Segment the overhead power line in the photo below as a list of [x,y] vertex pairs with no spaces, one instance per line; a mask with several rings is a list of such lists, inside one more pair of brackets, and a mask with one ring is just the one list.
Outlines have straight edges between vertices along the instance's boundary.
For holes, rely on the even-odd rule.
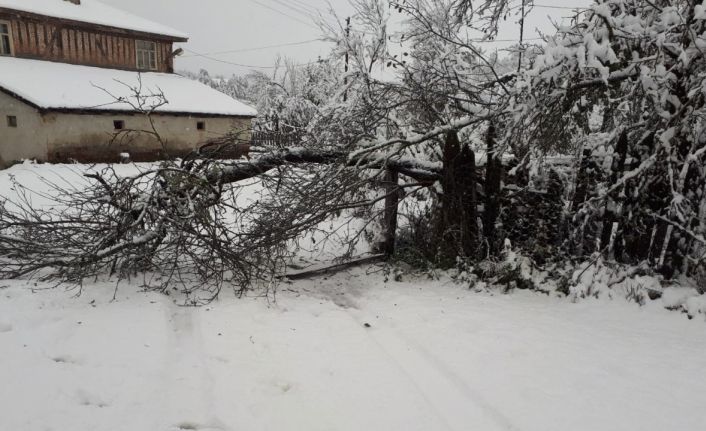
[[294,3],[305,9],[311,10],[312,11],[318,12],[321,10],[315,6],[309,4],[303,1],[299,0],[290,0]]
[[327,21],[329,11],[320,9],[320,8],[295,0],[268,0],[277,3],[295,12],[316,24],[319,20]]
[[[519,42],[538,41],[542,41],[546,39],[539,37],[535,37],[533,38],[523,38],[523,40],[515,39],[474,39],[468,40],[468,42],[481,44],[486,43],[505,43],[514,42],[521,43]],[[389,41],[396,43],[400,43],[408,40],[409,39],[402,40],[404,41],[399,40],[395,40],[391,39],[391,35]]]
[[[193,54],[185,56],[183,58],[194,57],[199,57],[221,63],[242,67],[261,69],[273,69],[277,66],[271,66],[251,65],[228,61],[212,57],[214,55],[256,51],[261,50],[280,47],[302,45],[317,42],[325,40],[318,38],[303,41],[263,46],[206,53],[199,53],[195,51],[187,49],[185,50]],[[307,4],[299,0],[290,0],[295,4],[288,4],[286,0],[270,0],[291,10],[299,15],[313,20],[315,18],[313,13],[321,13],[319,8]],[[251,2],[305,25],[316,28],[313,24],[305,21],[277,8],[261,2],[257,0],[250,0]],[[521,41],[518,39],[496,39],[492,40],[482,39],[470,40],[474,43],[506,43],[545,40],[539,36],[535,38],[526,38]],[[534,8],[556,9],[569,10],[587,10],[588,8],[581,6],[559,6],[539,4],[534,4]],[[300,67],[317,63],[319,61],[314,61],[294,66]],[[369,34],[371,33],[358,30],[352,30],[359,32]]]
[[[246,48],[229,50],[213,52],[204,53],[200,54],[201,56],[208,55],[217,55],[235,53],[245,52],[249,52],[281,47],[303,45],[311,43],[324,41],[324,39],[316,38],[318,39],[313,39],[297,42],[269,45],[250,48]],[[187,55],[181,57],[186,58],[196,56],[198,55],[194,54],[192,55]]]
[[[271,66],[253,65],[234,62],[223,60],[204,54],[199,53],[189,49],[184,50],[191,53],[195,56],[207,59],[213,61],[225,64],[231,65],[248,68],[261,69],[274,69],[278,66]],[[319,60],[295,65],[295,67],[301,67],[313,64],[319,63]]]
[[308,19],[314,19],[314,15],[310,12],[306,10],[291,4],[285,2],[281,0],[270,0],[294,12],[299,14]]
[[471,40],[471,42],[476,43],[484,43],[507,42],[517,42],[517,43],[529,41],[535,41],[544,40],[544,38],[540,37],[536,37],[532,38],[523,38],[522,40],[518,39],[495,39],[491,40],[487,39],[481,39]]
[[534,3],[533,8],[555,9],[572,10],[584,10],[588,9],[587,7],[583,6],[557,6],[551,5],[535,4]]
[[308,26],[314,28],[318,28],[312,24],[293,16],[290,14],[286,12],[280,10],[274,7],[272,7],[264,3],[262,3],[256,0],[249,0],[252,2],[260,6],[268,9],[289,18],[300,23]]

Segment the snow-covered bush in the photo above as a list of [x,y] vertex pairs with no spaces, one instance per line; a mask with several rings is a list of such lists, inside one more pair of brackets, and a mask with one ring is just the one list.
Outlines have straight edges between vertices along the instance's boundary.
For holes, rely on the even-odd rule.
[[651,301],[655,301],[665,308],[686,313],[691,318],[706,313],[706,296],[702,293],[692,284],[692,280],[672,281],[667,281],[660,275],[646,267],[634,267],[607,262],[600,258],[586,262],[575,268],[571,281],[570,290],[570,298],[577,300],[589,298],[604,299],[623,299],[643,305]]
[[[535,58],[532,68],[519,76],[511,105],[512,121],[506,138],[526,141],[532,149],[542,145],[546,151],[562,151],[568,148],[582,148],[586,138],[601,133],[609,133],[612,158],[605,178],[589,178],[591,167],[580,165],[578,175],[588,179],[577,183],[577,193],[585,186],[596,186],[595,193],[584,193],[574,199],[572,210],[586,223],[599,222],[602,228],[584,239],[598,245],[595,250],[611,254],[626,264],[649,260],[669,278],[680,273],[691,274],[704,258],[706,223],[704,208],[706,173],[702,168],[706,154],[704,115],[706,111],[706,58],[704,54],[706,23],[702,4],[692,1],[600,0],[576,16],[572,25],[560,28],[556,36],[549,39],[543,53]],[[604,113],[599,130],[589,121],[598,112]],[[583,159],[594,157],[590,149],[582,154]]]
[[[561,275],[557,272],[552,272],[542,269],[530,257],[526,256],[514,249],[510,240],[506,239],[502,253],[499,260],[486,259],[475,264],[470,270],[481,283],[480,287],[491,288],[502,288],[506,293],[516,289],[528,289],[546,293],[555,292],[562,293],[560,288],[561,282]],[[479,288],[473,284],[477,280],[471,279],[471,287]]]

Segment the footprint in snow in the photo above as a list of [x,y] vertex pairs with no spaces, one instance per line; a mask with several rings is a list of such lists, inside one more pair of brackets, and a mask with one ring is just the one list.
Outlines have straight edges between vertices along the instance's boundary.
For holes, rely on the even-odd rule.
[[0,322],[0,333],[4,333],[12,331],[13,328],[11,324],[7,323]]
[[85,406],[92,407],[104,408],[109,406],[109,404],[103,401],[98,397],[80,389],[76,391],[76,396],[81,406]]
[[70,356],[66,355],[59,355],[51,358],[52,361],[59,364],[79,364],[78,360]]
[[286,393],[290,391],[293,387],[293,384],[287,381],[281,380],[275,380],[271,383],[282,393]]
[[187,430],[190,431],[215,431],[222,430],[225,429],[219,426],[207,425],[203,425],[193,422],[182,422],[177,424],[176,423],[174,430],[177,431]]

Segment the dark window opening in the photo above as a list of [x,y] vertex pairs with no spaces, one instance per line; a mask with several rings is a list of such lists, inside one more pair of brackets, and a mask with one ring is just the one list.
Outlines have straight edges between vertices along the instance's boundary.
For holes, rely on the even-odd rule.
[[123,120],[116,120],[112,123],[114,124],[114,129],[117,130],[123,130],[125,126],[125,124]]
[[57,48],[61,51],[64,49],[62,36],[61,34],[61,30],[57,29],[53,35],[53,39],[56,43]]
[[7,56],[12,55],[12,48],[11,37],[10,26],[8,22],[2,21],[0,24],[0,55],[5,55]]
[[197,124],[197,130],[202,130],[200,131],[206,130],[206,125],[205,121],[198,121]]
[[15,116],[7,116],[7,123],[8,127],[10,127],[14,128],[18,127],[17,117]]

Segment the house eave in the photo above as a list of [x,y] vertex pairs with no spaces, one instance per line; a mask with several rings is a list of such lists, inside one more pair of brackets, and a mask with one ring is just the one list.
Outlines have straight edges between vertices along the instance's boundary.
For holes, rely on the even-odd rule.
[[58,108],[38,108],[39,113],[43,115],[52,113],[59,114],[90,115],[130,116],[147,115],[165,117],[180,117],[203,118],[220,118],[243,119],[252,119],[256,116],[211,113],[196,112],[162,111],[156,111],[148,114],[134,111],[121,110],[99,109]]
[[22,97],[16,93],[0,86],[0,92],[1,92],[8,95],[13,98],[39,111],[41,111],[41,107],[40,107],[34,103]]
[[[39,106],[32,102],[11,91],[0,86],[0,91],[37,110],[40,115],[53,114],[96,115],[129,116],[146,115],[139,112],[123,110],[99,109],[56,108],[48,108]],[[212,113],[194,112],[187,112],[155,111],[149,115],[157,116],[171,117],[212,118],[250,119],[256,118],[254,115],[240,115]]]

